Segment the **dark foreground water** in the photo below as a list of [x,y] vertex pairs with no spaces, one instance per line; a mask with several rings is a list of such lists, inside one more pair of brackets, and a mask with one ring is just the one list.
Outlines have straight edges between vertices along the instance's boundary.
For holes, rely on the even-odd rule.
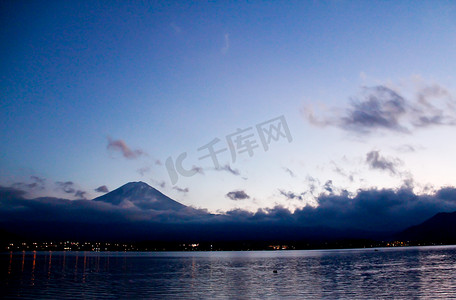
[[268,298],[328,298],[332,299],[349,298],[371,299],[376,298],[456,298],[456,246],[437,247],[382,248],[377,251],[373,249],[293,251],[215,252],[139,252],[135,253],[95,252],[25,252],[0,254],[1,296],[8,298],[88,299],[97,298],[183,298],[261,299]]

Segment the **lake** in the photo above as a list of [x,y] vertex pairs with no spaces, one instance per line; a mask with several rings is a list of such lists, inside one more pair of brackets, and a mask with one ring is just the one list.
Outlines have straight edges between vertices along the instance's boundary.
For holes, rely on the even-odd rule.
[[327,250],[306,250],[219,252],[21,252],[0,254],[1,294],[6,298],[60,299],[91,298],[105,299],[120,298],[227,299],[326,298],[332,299],[357,298],[361,299],[384,298],[447,298],[456,297],[456,246],[435,246],[431,247],[414,247],[367,249]]

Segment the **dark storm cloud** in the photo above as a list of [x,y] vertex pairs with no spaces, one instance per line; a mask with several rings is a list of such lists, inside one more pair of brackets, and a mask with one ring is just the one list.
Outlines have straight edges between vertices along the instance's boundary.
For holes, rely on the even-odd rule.
[[[432,195],[416,195],[410,188],[404,187],[398,190],[387,189],[377,190],[379,189],[361,190],[354,197],[343,191],[337,195],[320,195],[317,200],[319,206],[315,208],[311,207],[306,207],[295,212],[296,217],[302,220],[306,220],[316,225],[339,226],[349,228],[365,228],[371,230],[399,230],[411,225],[419,223],[439,212],[444,211],[452,211],[456,210],[456,200],[455,196],[446,198],[441,195],[439,191]],[[456,193],[456,188],[448,188],[446,195]]]
[[[456,211],[456,187],[446,187],[429,194],[418,195],[414,193],[412,188],[405,186],[399,189],[375,189],[359,190],[354,196],[343,190],[335,191],[330,183],[325,187],[333,189],[333,193],[324,193],[316,198],[317,206],[305,206],[292,212],[281,206],[262,209],[253,212],[237,209],[218,215],[209,214],[205,211],[183,206],[180,210],[141,208],[135,205],[115,205],[101,201],[81,200],[71,200],[51,198],[24,199],[24,192],[16,189],[0,187],[0,221],[10,229],[23,228],[23,234],[32,231],[37,235],[56,233],[66,230],[67,234],[82,232],[80,228],[88,228],[83,234],[91,234],[95,228],[93,224],[105,224],[105,229],[100,234],[103,238],[107,234],[115,236],[124,232],[126,238],[132,236],[146,238],[159,236],[170,237],[170,232],[192,234],[208,238],[220,237],[220,232],[225,232],[229,238],[256,238],[262,233],[266,239],[274,233],[280,239],[287,233],[299,234],[320,232],[316,228],[331,228],[346,232],[354,230],[382,232],[396,232],[412,225],[419,224],[439,212],[449,212]],[[248,195],[243,191],[233,191],[226,195],[234,199],[247,199]],[[291,198],[299,199],[299,193],[290,194],[283,192]]]
[[109,190],[106,185],[101,185],[103,186],[100,186],[93,191],[95,191],[101,193],[108,193],[109,191]]
[[189,192],[189,188],[188,187],[186,188],[181,188],[177,186],[174,186],[173,189],[179,192],[183,193],[187,193]]
[[109,137],[108,138],[108,142],[107,149],[120,152],[122,156],[128,159],[135,159],[145,154],[146,153],[141,150],[137,149],[132,149],[122,140],[114,140]]
[[440,199],[442,199],[448,201],[456,201],[456,189],[452,187],[444,187],[437,191],[436,196],[437,197]]
[[416,195],[411,188],[404,187],[399,189],[375,189],[361,190],[354,196],[343,190],[336,194],[321,194],[317,199],[318,207],[308,206],[296,210],[292,213],[284,208],[279,206],[271,209],[260,209],[255,213],[238,210],[226,213],[235,218],[238,222],[269,221],[312,227],[324,227],[379,231],[397,231],[422,222],[439,212],[449,212],[456,211],[456,188],[450,187],[440,190],[430,195]]
[[5,222],[14,220],[19,221],[36,221],[49,222],[53,221],[72,222],[84,222],[107,223],[144,221],[157,222],[182,222],[189,219],[198,220],[199,216],[203,211],[187,207],[178,211],[166,210],[143,209],[133,205],[129,207],[125,207],[108,203],[102,201],[82,200],[72,200],[49,197],[44,197],[32,199],[27,199],[23,198],[24,192],[16,189],[10,188],[0,187],[0,221]]
[[234,190],[236,191],[232,191],[226,194],[226,198],[227,197],[232,200],[242,200],[249,199],[250,197],[245,191],[241,190]]
[[386,171],[388,171],[392,174],[396,174],[397,173],[397,169],[396,168],[401,162],[397,159],[390,159],[383,157],[379,154],[379,151],[372,151],[366,154],[366,162],[369,166],[370,168],[375,169]]
[[11,187],[4,187],[0,186],[0,200],[5,199],[9,199],[14,198],[12,199],[18,198],[22,198],[24,195],[25,197],[26,192],[17,188]]
[[455,102],[451,95],[442,87],[435,84],[423,87],[417,90],[414,97],[407,99],[392,89],[385,86],[364,87],[359,97],[353,98],[348,107],[343,111],[334,112],[332,116],[320,118],[316,117],[312,109],[307,107],[302,110],[304,116],[311,124],[322,127],[327,126],[335,126],[345,130],[362,134],[368,134],[378,130],[391,131],[406,133],[410,133],[415,130],[424,127],[444,125],[451,126],[456,125],[456,117]]

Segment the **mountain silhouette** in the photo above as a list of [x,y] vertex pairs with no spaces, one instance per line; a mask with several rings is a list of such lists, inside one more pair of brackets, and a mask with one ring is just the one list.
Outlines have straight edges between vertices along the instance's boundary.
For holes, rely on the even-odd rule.
[[146,210],[152,209],[155,210],[167,210],[178,211],[188,207],[166,196],[159,191],[145,183],[140,181],[141,182],[130,182],[102,196],[93,199],[93,201],[100,201],[114,205],[127,208],[135,206],[141,209]]
[[429,219],[418,225],[412,226],[406,229],[398,235],[398,238],[405,240],[415,241],[436,242],[443,242],[456,241],[456,212],[448,213],[442,212],[438,213]]

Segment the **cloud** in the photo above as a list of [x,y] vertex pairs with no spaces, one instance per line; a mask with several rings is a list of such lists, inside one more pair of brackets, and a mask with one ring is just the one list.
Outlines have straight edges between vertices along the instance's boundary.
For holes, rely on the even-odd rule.
[[249,199],[250,197],[245,191],[241,190],[234,190],[236,191],[232,191],[226,194],[226,198],[227,197],[232,200],[242,200]]
[[122,140],[112,140],[109,136],[108,138],[108,142],[107,149],[120,152],[124,158],[131,159],[135,159],[145,154],[146,153],[141,150],[137,150],[139,149],[134,150],[127,146],[127,144]]
[[401,165],[401,161],[397,159],[388,159],[384,157],[380,156],[379,151],[372,151],[366,154],[366,162],[369,166],[372,169],[376,169],[385,171],[386,170],[390,172],[392,174],[397,174],[397,170],[396,168],[400,163]]
[[[143,176],[147,173],[148,173],[152,170],[151,165],[151,164],[144,166],[136,170],[141,176]],[[161,166],[163,165],[161,161],[162,160],[156,159],[155,160],[153,163],[154,165]]]
[[[290,224],[300,224],[311,227],[339,228],[346,230],[370,230],[378,232],[390,232],[402,230],[412,225],[419,224],[439,212],[449,212],[456,211],[456,187],[444,187],[432,194],[415,194],[412,189],[405,186],[398,189],[371,189],[359,190],[355,196],[344,190],[330,194],[321,194],[317,198],[317,206],[306,206],[296,209],[293,213],[280,206],[270,209],[260,209],[255,213],[243,211],[233,211],[226,214],[234,217],[238,220],[257,222],[264,220]],[[299,198],[299,194],[291,193],[288,198]]]
[[[455,117],[454,114],[455,110],[454,101],[448,91],[440,85],[435,84],[433,85],[425,85],[420,88],[416,95],[418,104],[413,108],[414,118],[413,125],[417,127],[427,127],[433,125],[456,125]],[[448,100],[443,107],[435,105],[436,99],[448,98]],[[445,111],[453,113],[452,115],[445,114]]]
[[328,180],[323,187],[323,189],[331,194],[335,191],[335,188],[334,188],[332,180]]
[[3,199],[10,199],[21,198],[26,195],[26,192],[20,189],[12,187],[4,187],[0,186],[0,200]]
[[308,192],[313,195],[314,195],[315,191],[316,191],[318,186],[320,185],[320,181],[318,179],[311,176],[307,176],[305,180],[308,186]]
[[17,189],[34,190],[44,190],[45,188],[45,179],[37,176],[32,176],[29,178],[33,181],[31,183],[21,182],[19,182],[12,184],[12,187]]
[[240,174],[239,170],[235,169],[232,169],[230,165],[228,164],[225,165],[219,168],[215,168],[216,171],[225,171],[232,174],[236,176],[240,176]]
[[447,201],[456,201],[456,189],[453,187],[446,187],[442,188],[436,192],[436,197]]
[[353,182],[354,180],[354,174],[353,172],[349,174],[335,163],[334,161],[331,161],[331,163],[333,166],[333,171],[342,176],[347,178],[350,182]]
[[407,98],[401,94],[398,90],[382,85],[371,87],[363,87],[359,96],[351,99],[349,106],[344,110],[332,109],[332,115],[324,117],[317,118],[311,107],[303,107],[302,112],[309,123],[319,127],[332,126],[338,127],[344,130],[361,134],[369,134],[379,130],[406,133],[410,133],[421,128],[433,126],[452,126],[456,125],[456,116],[455,101],[449,92],[444,88],[437,84],[428,85],[428,83],[414,89],[414,95]]
[[[47,197],[28,199],[23,198],[25,192],[12,188],[0,187],[0,219],[6,228],[20,234],[32,234],[36,237],[48,234],[54,237],[64,231],[66,239],[77,234],[82,239],[98,234],[97,238],[137,238],[158,239],[177,238],[190,239],[197,238],[211,240],[223,235],[223,239],[247,239],[251,238],[272,239],[300,238],[312,234],[319,238],[330,229],[337,230],[347,236],[352,232],[397,232],[411,226],[422,222],[439,212],[449,212],[456,211],[456,187],[446,187],[436,190],[429,194],[416,194],[411,187],[404,186],[397,189],[369,189],[359,190],[354,196],[343,190],[331,193],[323,193],[318,196],[316,206],[307,205],[292,212],[281,206],[259,209],[255,212],[237,209],[218,215],[213,215],[201,210],[185,207],[179,210],[143,208],[133,205],[115,205],[101,201],[59,199]],[[225,195],[233,200],[248,199],[248,195],[243,190],[236,190]],[[299,198],[302,194],[283,192],[291,198]]]
[[286,197],[288,201],[289,200],[294,200],[294,199],[302,201],[303,199],[303,195],[305,195],[305,193],[297,194],[293,192],[287,191],[289,192],[287,192],[283,190],[279,189],[280,194]]
[[171,28],[176,32],[174,33],[180,34],[182,31],[182,29],[177,25],[173,22],[171,23],[170,24]]
[[136,171],[142,176],[146,175],[144,174],[150,171],[150,167],[142,167]]
[[152,184],[162,188],[165,188],[166,184],[166,182],[164,181],[157,181],[153,179],[152,180]]
[[55,183],[58,189],[66,193],[71,194],[75,193],[74,184],[72,181],[67,181],[65,182],[57,182]]
[[77,198],[82,199],[86,199],[86,196],[85,196],[87,193],[85,191],[77,190],[74,195]]
[[189,188],[188,187],[186,188],[182,188],[175,186],[173,186],[173,189],[178,191],[179,192],[183,193],[187,193],[189,192]]
[[196,172],[196,173],[204,175],[204,169],[201,167],[196,166],[192,166],[191,171],[192,172]]
[[417,147],[412,145],[407,144],[403,144],[405,145],[402,145],[396,148],[397,151],[400,152],[409,152],[407,153],[415,152],[417,151]]
[[381,128],[391,130],[406,132],[408,130],[400,124],[400,119],[406,111],[406,102],[404,98],[389,88],[382,86],[377,86],[372,88],[364,88],[364,92],[365,94],[361,100],[356,100],[352,102],[351,107],[347,110],[347,114],[341,118],[341,126],[347,130],[359,131],[364,133],[376,128]]
[[[119,227],[131,228],[133,225],[139,232],[143,231],[144,222],[155,224],[158,222],[185,222],[185,220],[198,221],[202,214],[206,216],[207,212],[188,207],[182,206],[182,209],[174,210],[167,207],[161,210],[150,208],[143,208],[136,205],[129,206],[116,205],[102,201],[82,200],[72,200],[49,197],[44,197],[32,199],[27,199],[23,198],[25,193],[20,190],[12,188],[0,187],[0,220],[2,220],[2,224],[9,223],[13,223],[20,226],[29,222],[37,222],[38,226],[32,228],[25,224],[25,230],[37,229],[39,234],[42,230],[42,226],[46,226],[46,224],[52,224],[51,231],[56,231],[65,230],[65,227],[56,226],[55,224],[69,224],[74,226],[66,226],[68,234],[80,230],[73,224],[110,224],[111,227]],[[78,195],[85,195],[82,191],[78,191]],[[94,226],[88,226],[89,230],[94,230]],[[100,233],[103,234],[108,234],[108,232]]]
[[75,185],[72,181],[58,182],[60,181],[54,183],[57,187],[57,191],[58,190],[62,191],[67,194],[71,194],[75,197],[81,199],[86,199],[86,196],[87,192],[77,189],[76,189]]
[[293,171],[286,167],[285,167],[282,169],[292,177],[294,177],[292,178],[296,177],[295,173]]
[[109,190],[106,185],[101,185],[103,186],[100,186],[93,191],[95,191],[101,193],[108,193],[109,191]]
[[228,53],[230,46],[230,39],[229,34],[226,33],[224,36],[224,45],[222,49],[221,50],[222,54],[224,54],[224,55]]
[[[439,190],[435,195],[416,195],[411,188],[405,187],[396,190],[390,189],[376,189],[360,190],[354,197],[343,191],[337,195],[320,195],[317,200],[318,206],[314,208],[306,207],[295,212],[298,217],[318,225],[336,226],[358,228],[364,228],[374,230],[400,230],[408,226],[419,223],[441,211],[452,211],[456,210],[456,198],[452,197],[444,198]],[[450,188],[449,193],[455,193],[456,188]]]

